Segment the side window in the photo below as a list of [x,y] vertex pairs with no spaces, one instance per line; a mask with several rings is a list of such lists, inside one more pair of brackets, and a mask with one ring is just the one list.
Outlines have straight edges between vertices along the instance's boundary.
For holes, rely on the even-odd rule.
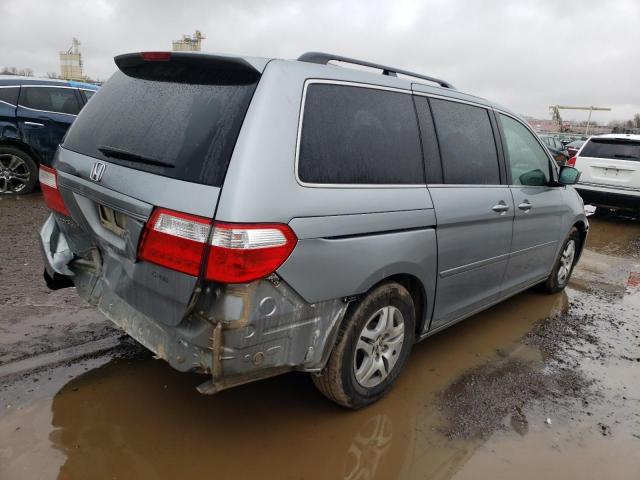
[[500,184],[499,165],[497,151],[489,114],[486,109],[457,102],[435,99],[430,99],[441,153],[444,178],[444,182],[448,184],[476,184],[495,185]]
[[503,130],[507,156],[512,178],[512,184],[518,185],[535,186],[547,185],[551,179],[550,175],[549,158],[541,146],[529,130],[517,121],[510,117],[500,114],[499,119]]
[[20,98],[20,105],[29,108],[51,112],[70,114],[76,115],[80,111],[80,106],[74,89],[70,88],[46,87],[23,87]]
[[9,87],[5,88],[0,88],[0,101],[7,103],[11,105],[17,105],[19,91],[19,87]]
[[418,126],[411,94],[354,86],[323,84],[310,84],[307,89],[303,116],[298,165],[298,178],[304,182],[326,184],[425,184]]
[[435,128],[427,97],[414,96],[415,103],[418,116],[420,130],[425,161],[425,167],[427,183],[437,184],[442,183],[442,170]]

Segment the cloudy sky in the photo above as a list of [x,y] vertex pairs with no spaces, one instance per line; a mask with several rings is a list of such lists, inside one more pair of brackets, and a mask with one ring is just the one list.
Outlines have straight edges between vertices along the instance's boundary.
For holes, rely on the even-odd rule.
[[[119,53],[146,50],[170,50],[172,40],[198,29],[206,34],[203,50],[244,55],[291,58],[310,50],[328,51],[417,71],[447,79],[461,90],[488,98],[523,114],[548,118],[548,104],[608,106],[614,111],[594,114],[594,120],[628,119],[640,110],[640,0],[437,0],[363,1],[311,0],[92,0],[0,0],[0,66],[30,67],[39,75],[59,70],[58,51],[69,48],[73,36],[80,38],[86,73],[105,80],[114,70],[113,56]],[[565,119],[586,119],[585,112],[563,112]]]

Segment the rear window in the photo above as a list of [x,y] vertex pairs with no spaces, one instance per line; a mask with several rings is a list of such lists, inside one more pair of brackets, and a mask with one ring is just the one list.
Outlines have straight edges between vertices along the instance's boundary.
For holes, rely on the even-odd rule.
[[600,139],[594,138],[587,142],[579,156],[612,159],[618,159],[636,161],[640,161],[640,141],[621,139]]
[[326,84],[310,84],[307,89],[300,145],[298,173],[300,181],[322,184],[424,184],[424,172],[417,119],[411,95],[402,93],[369,88]]
[[204,84],[135,78],[118,71],[90,100],[69,130],[63,146],[72,151],[147,172],[190,182],[221,186],[246,112],[257,84],[257,78],[250,82],[219,84]]

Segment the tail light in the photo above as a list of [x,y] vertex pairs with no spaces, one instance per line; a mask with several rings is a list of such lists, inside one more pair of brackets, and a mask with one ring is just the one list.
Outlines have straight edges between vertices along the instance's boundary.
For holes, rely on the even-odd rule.
[[577,156],[573,155],[575,156],[573,156],[567,160],[566,165],[570,166],[571,167],[575,167],[576,162],[577,160]]
[[58,188],[58,178],[57,171],[53,168],[47,167],[41,165],[39,171],[39,181],[45,202],[49,209],[62,214],[66,216],[70,215]]
[[213,223],[205,218],[163,209],[156,209],[147,223],[140,245],[138,257],[143,260],[194,276],[199,275],[205,252],[208,247],[208,260],[204,271],[206,279],[226,283],[246,283],[266,276],[274,272],[288,257],[297,243],[297,237],[287,225],[277,224],[234,224],[214,222],[210,245],[206,243]]
[[215,222],[205,275],[207,279],[213,280],[225,283],[246,283],[268,275],[276,270],[288,257],[297,243],[297,238],[293,232],[288,226],[279,224],[231,224]]
[[209,232],[212,223],[206,218],[158,208],[154,210],[145,228],[140,245],[138,256],[141,260],[147,261],[184,273],[195,276],[199,274]]

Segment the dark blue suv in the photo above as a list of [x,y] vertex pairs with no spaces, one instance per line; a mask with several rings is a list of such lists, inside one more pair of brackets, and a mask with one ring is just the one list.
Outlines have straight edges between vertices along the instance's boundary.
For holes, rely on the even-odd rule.
[[98,88],[94,85],[84,83],[13,76],[0,76],[0,194],[9,193],[27,194],[34,190],[37,182],[39,164],[49,165],[60,142],[76,116]]

